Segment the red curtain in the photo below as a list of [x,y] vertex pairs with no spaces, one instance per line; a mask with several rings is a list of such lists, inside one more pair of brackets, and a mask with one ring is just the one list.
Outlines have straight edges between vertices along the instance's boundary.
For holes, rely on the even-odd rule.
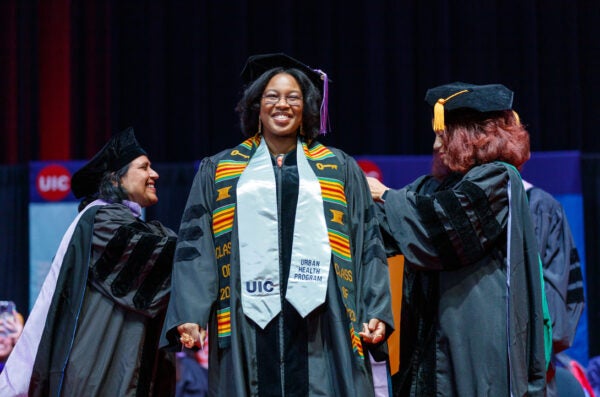
[[65,0],[40,1],[39,27],[40,66],[39,71],[39,116],[40,160],[70,160],[71,110],[71,31],[70,0]]

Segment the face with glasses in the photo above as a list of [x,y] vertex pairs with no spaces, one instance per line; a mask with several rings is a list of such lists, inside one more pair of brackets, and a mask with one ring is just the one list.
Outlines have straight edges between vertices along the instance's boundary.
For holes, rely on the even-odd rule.
[[289,140],[295,142],[297,133],[302,123],[302,116],[304,104],[301,87],[292,75],[285,73],[280,73],[273,76],[266,86],[261,97],[260,118],[262,125],[262,132],[267,142],[274,140]]

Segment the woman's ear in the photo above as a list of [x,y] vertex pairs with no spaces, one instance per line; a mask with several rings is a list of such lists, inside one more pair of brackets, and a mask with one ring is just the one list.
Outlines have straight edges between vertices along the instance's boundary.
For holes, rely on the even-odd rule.
[[121,185],[121,181],[119,180],[114,172],[111,172],[110,177],[111,181],[113,186],[117,187]]

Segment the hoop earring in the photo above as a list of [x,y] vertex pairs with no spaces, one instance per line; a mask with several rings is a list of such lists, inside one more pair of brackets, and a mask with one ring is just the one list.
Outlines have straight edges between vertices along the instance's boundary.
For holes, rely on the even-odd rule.
[[262,125],[261,120],[259,115],[258,122],[258,132],[256,133],[261,134],[262,132]]

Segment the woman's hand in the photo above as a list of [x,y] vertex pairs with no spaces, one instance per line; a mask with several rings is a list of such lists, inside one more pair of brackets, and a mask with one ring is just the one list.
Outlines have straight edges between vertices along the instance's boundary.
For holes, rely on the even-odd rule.
[[15,311],[12,315],[3,317],[0,321],[0,333],[4,334],[8,337],[13,338],[15,344],[18,339],[23,331],[23,325],[21,320],[17,317],[21,315]]
[[386,324],[378,319],[374,318],[367,323],[363,323],[363,331],[359,333],[365,343],[372,344],[377,344],[385,339],[386,331]]
[[373,200],[378,201],[383,201],[382,198],[383,195],[389,188],[382,183],[377,179],[373,177],[366,177],[371,193]]
[[206,335],[206,330],[202,328],[197,324],[193,323],[185,323],[178,326],[177,329],[180,335],[180,341],[184,347],[189,349],[195,346],[203,348]]

